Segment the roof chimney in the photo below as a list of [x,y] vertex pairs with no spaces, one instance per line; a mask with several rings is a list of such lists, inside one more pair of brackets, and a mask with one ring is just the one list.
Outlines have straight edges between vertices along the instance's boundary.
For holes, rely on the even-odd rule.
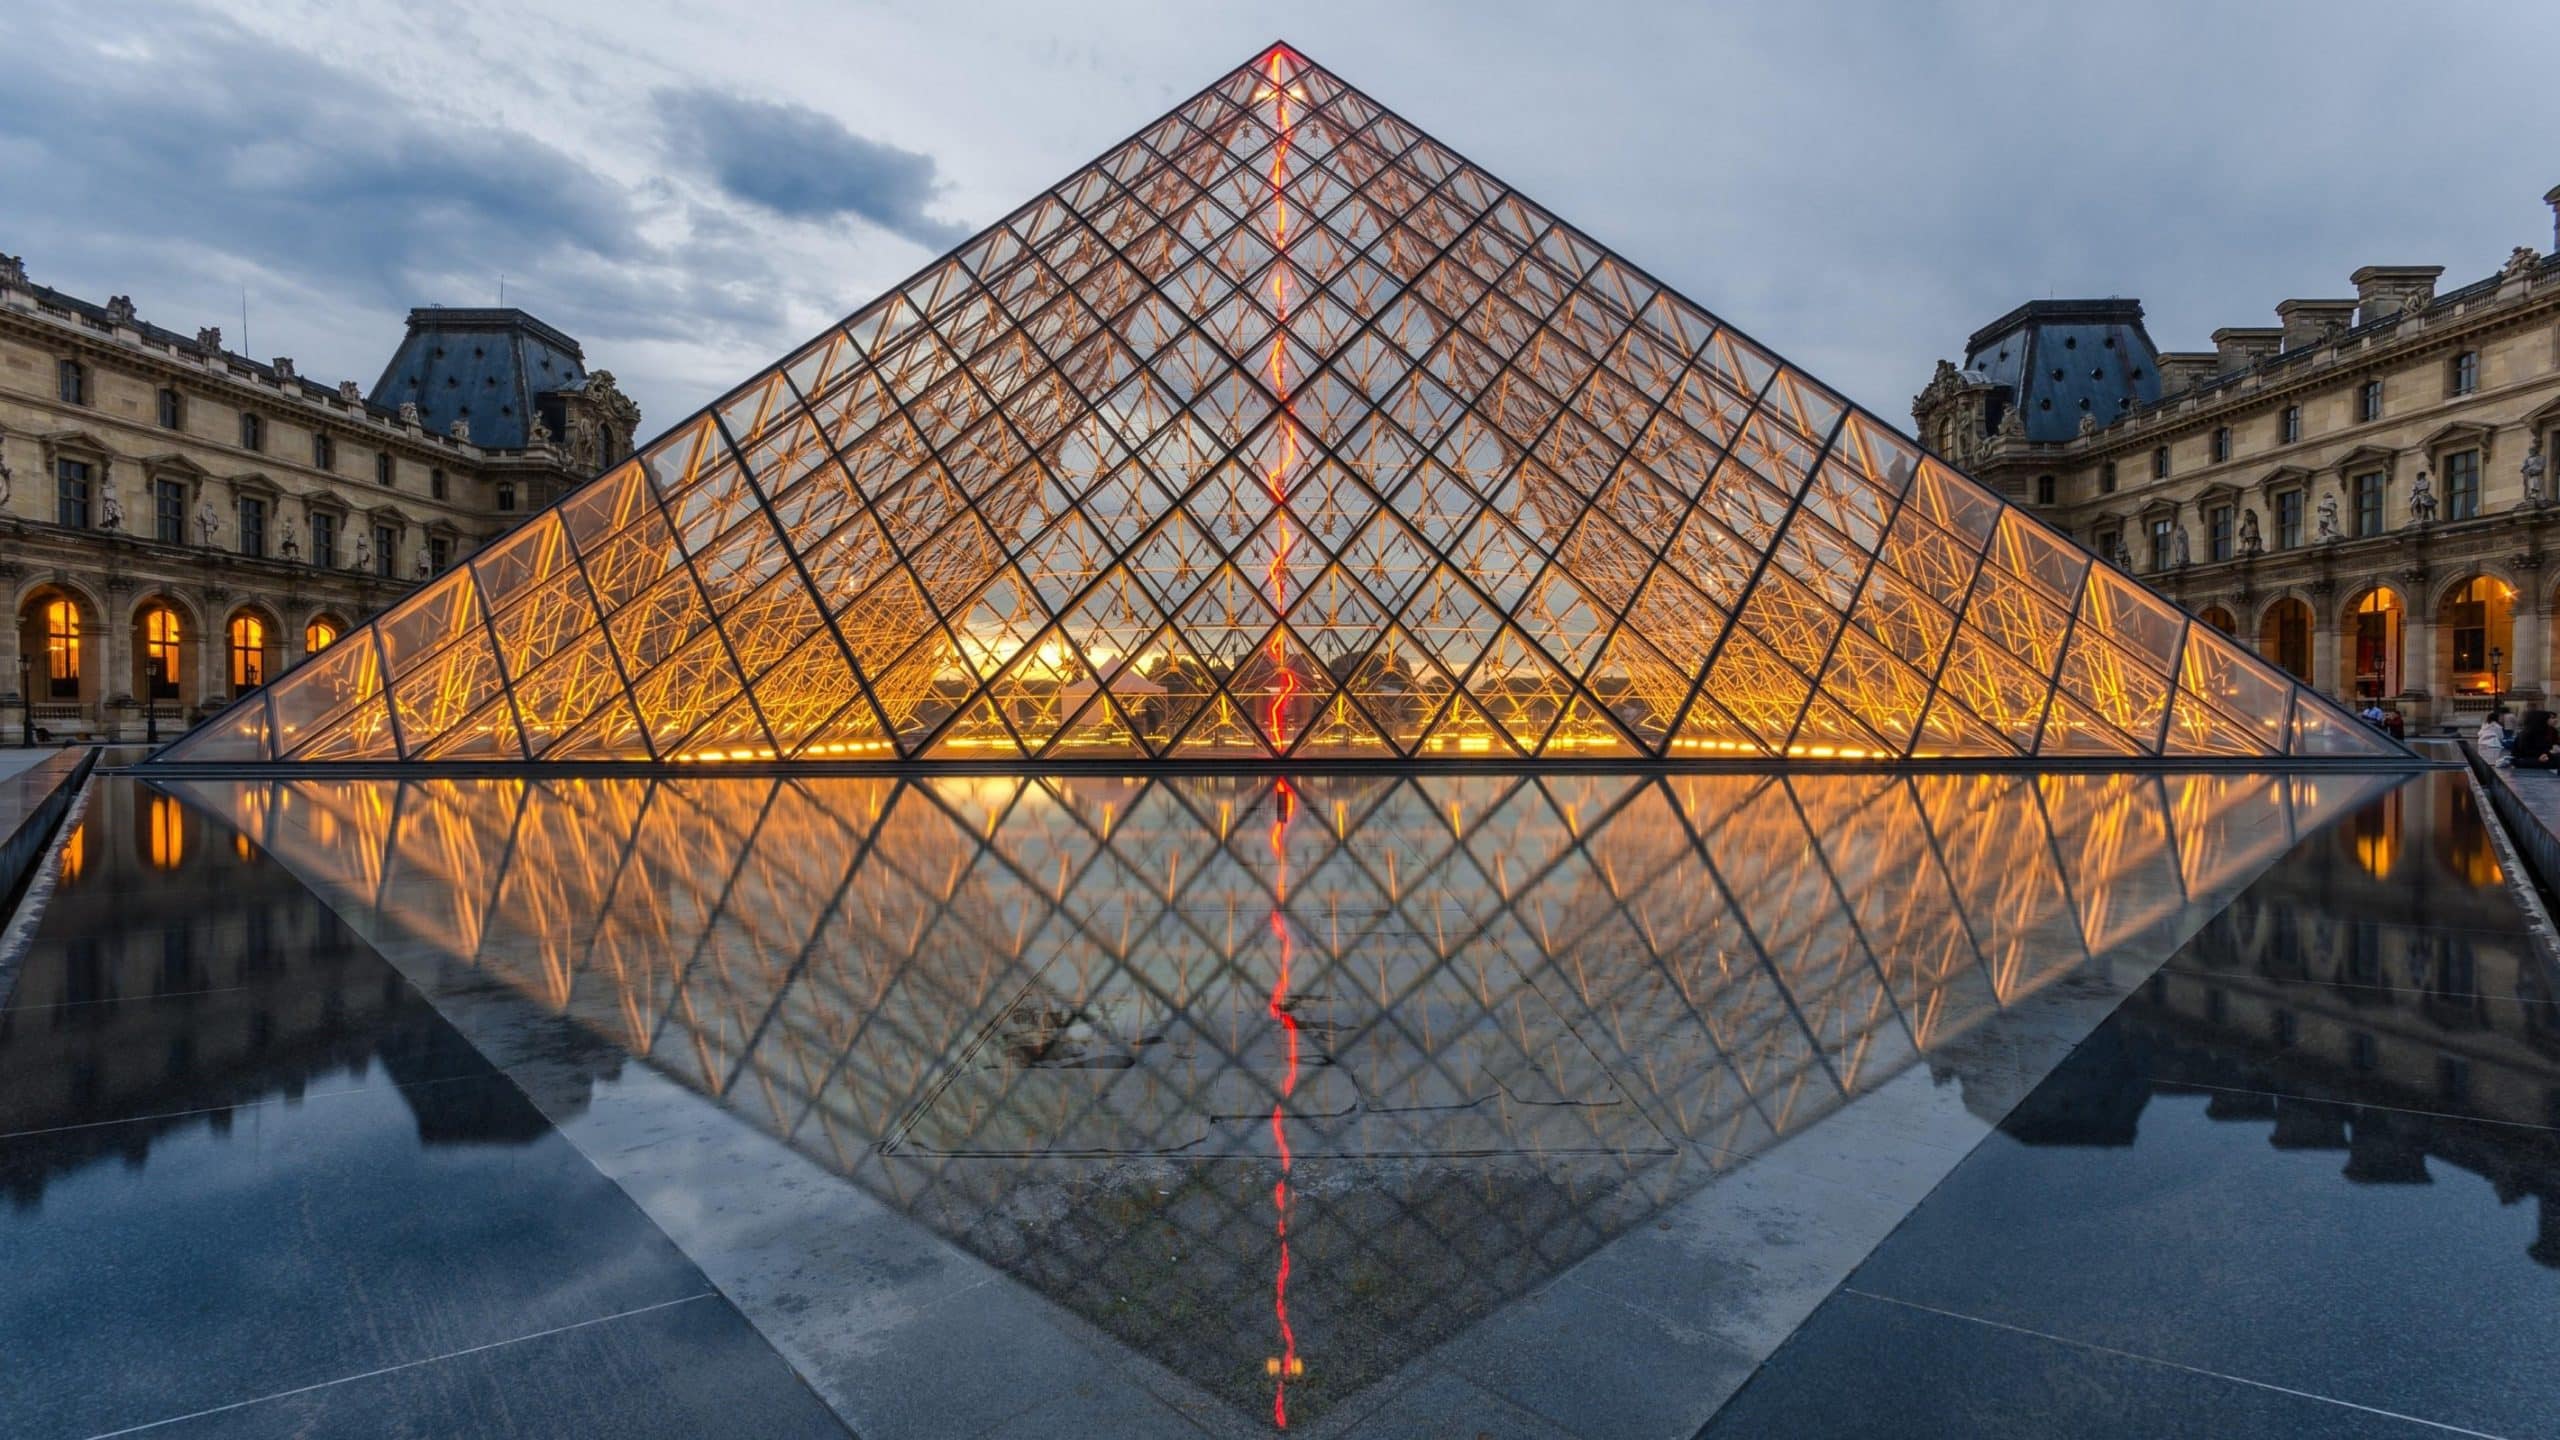
[[2203,352],[2161,352],[2156,361],[2164,397],[2185,391],[2214,374],[2217,367],[2217,355]]
[[2246,369],[2260,360],[2276,353],[2283,343],[2283,331],[2274,328],[2256,327],[2224,327],[2213,332],[2211,338],[2216,347],[2218,372],[2227,374]]
[[2354,271],[2349,280],[2357,287],[2360,323],[2368,323],[2394,315],[2422,310],[2432,302],[2435,282],[2445,269],[2441,266],[2365,266]]
[[2352,325],[2358,301],[2350,299],[2289,299],[2277,304],[2283,349],[2290,350],[2329,339]]

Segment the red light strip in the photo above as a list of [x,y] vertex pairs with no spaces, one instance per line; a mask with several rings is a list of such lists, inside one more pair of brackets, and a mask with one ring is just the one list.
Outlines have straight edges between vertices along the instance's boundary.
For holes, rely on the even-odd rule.
[[1287,1384],[1300,1370],[1295,1335],[1288,1316],[1287,1295],[1291,1261],[1288,1227],[1291,1200],[1290,1181],[1293,1159],[1285,1129],[1285,1112],[1300,1071],[1299,1025],[1288,1008],[1293,943],[1285,912],[1288,875],[1285,831],[1294,816],[1297,796],[1285,778],[1275,785],[1276,814],[1268,836],[1276,868],[1274,903],[1269,916],[1278,951],[1278,968],[1266,1010],[1282,1029],[1285,1058],[1281,1090],[1272,1111],[1271,1125],[1280,1165],[1280,1176],[1274,1185],[1275,1227],[1278,1249],[1273,1305],[1282,1349],[1274,1367],[1275,1385],[1273,1416],[1276,1428],[1287,1429]]
[[[1297,461],[1287,373],[1285,343],[1289,313],[1288,269],[1285,263],[1289,240],[1289,213],[1285,190],[1293,122],[1282,68],[1285,51],[1274,48],[1268,60],[1269,97],[1275,101],[1277,137],[1268,172],[1274,198],[1275,259],[1271,269],[1271,304],[1279,323],[1270,342],[1267,364],[1268,379],[1280,406],[1279,451],[1267,476],[1276,519],[1275,548],[1267,573],[1267,586],[1276,616],[1286,616],[1287,562],[1292,540],[1285,502],[1287,484]],[[1299,686],[1288,659],[1284,629],[1276,628],[1270,640],[1270,658],[1279,671],[1276,690],[1268,706],[1266,730],[1275,751],[1287,748],[1287,705]]]

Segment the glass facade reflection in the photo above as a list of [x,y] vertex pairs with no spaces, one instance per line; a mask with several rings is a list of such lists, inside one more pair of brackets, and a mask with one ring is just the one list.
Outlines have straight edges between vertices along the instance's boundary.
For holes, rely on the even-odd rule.
[[324,897],[359,935],[414,974],[459,963],[701,1093],[1246,1411],[1309,1419],[1691,1192],[1924,1060],[1962,1063],[1963,1037],[2057,984],[2133,986],[2237,890],[2321,823],[2399,782],[2385,775],[1502,775],[1445,771],[1417,777],[296,779],[172,784]]
[[2405,756],[2397,746],[1977,485],[1294,52],[1275,46],[526,526],[177,746],[174,760],[960,761],[1563,758],[1894,760],[1907,758]]

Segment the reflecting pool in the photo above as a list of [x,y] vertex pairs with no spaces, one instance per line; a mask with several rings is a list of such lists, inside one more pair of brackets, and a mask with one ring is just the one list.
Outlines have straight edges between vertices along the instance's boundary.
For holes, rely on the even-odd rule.
[[[607,1359],[541,1367],[497,1418],[468,1384],[313,1414],[342,1425],[388,1402],[464,1427],[619,1425],[745,1405],[769,1433],[975,1434],[1038,1420],[1040,1433],[1416,1433],[1456,1416],[1496,1433],[1692,1434],[1777,1351],[1737,1404],[1783,1413],[1790,1358],[1837,1325],[1835,1288],[1903,1222],[1978,1191],[1962,1222],[2032,1232],[1970,1176],[2006,1144],[2102,1143],[2156,1094],[2350,1148],[2349,1179],[2419,1164],[2434,1141],[2339,1112],[2391,1077],[2457,1064],[2471,1098],[2524,1109],[2453,1158],[2519,1195],[2551,1193],[2560,1036],[2502,869],[2456,775],[1533,775],[101,781],[0,1019],[8,1188],[0,1251],[57,1278],[0,1305],[10,1335],[42,1334],[79,1276],[160,1270],[151,1353],[194,1356],[257,1261],[294,1275],[285,1342],[137,1372],[114,1280],[53,1377],[85,1386],[77,1404],[0,1382],[0,1411],[42,1417],[27,1433],[92,1434],[218,1405],[334,1404],[338,1376],[494,1345],[566,1324]],[[2278,1041],[2329,1089],[2295,1107],[2257,1054]],[[2408,1023],[2353,1040],[2343,1021],[2406,991]],[[2426,929],[2424,958],[2391,939],[2393,923]]]

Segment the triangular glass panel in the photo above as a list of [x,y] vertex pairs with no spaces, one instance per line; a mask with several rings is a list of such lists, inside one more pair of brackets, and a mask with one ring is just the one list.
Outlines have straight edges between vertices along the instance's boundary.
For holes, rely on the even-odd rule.
[[2401,760],[2410,753],[1856,408],[1287,47],[1273,47],[879,298],[159,755],[153,764],[543,758],[635,761],[705,755],[843,760],[1055,754],[1097,759],[1652,755],[1681,761],[2040,755]]

